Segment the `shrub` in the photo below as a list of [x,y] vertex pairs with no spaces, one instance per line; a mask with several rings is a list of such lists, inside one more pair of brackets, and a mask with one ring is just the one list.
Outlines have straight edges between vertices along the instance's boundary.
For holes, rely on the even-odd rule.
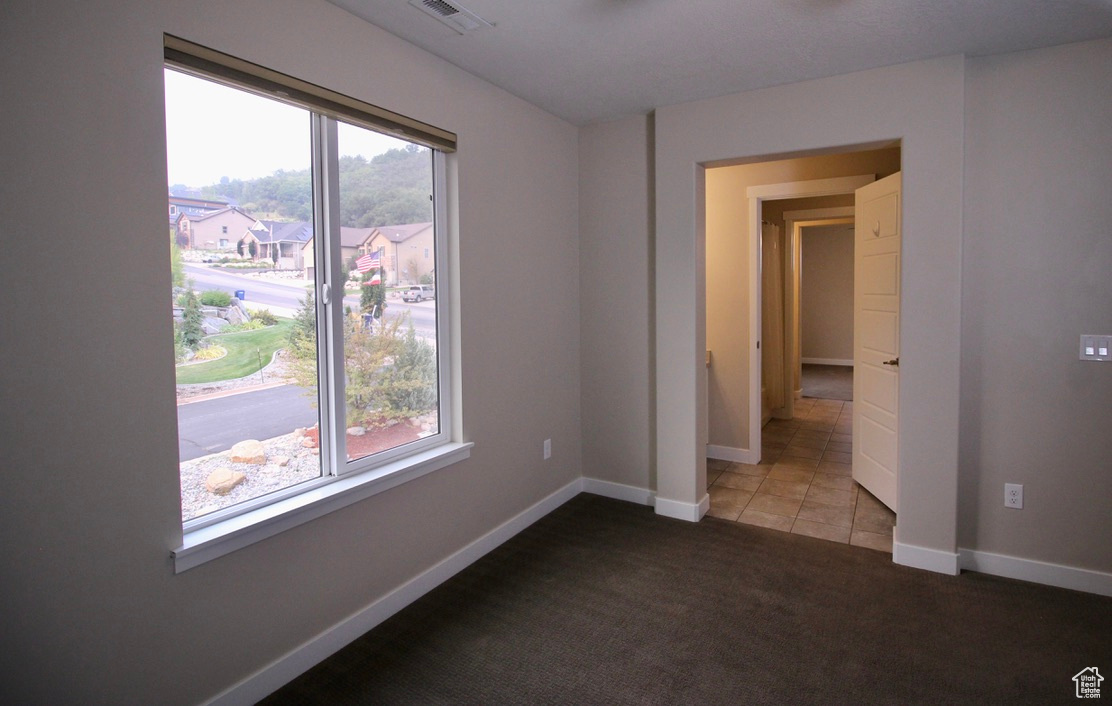
[[215,290],[210,290],[202,292],[200,299],[201,304],[205,306],[220,307],[228,307],[231,303],[231,295],[226,292]]
[[252,313],[252,321],[258,321],[264,326],[274,325],[278,323],[277,317],[267,309],[261,309]]
[[394,357],[393,363],[386,372],[381,382],[385,416],[395,418],[412,416],[435,408],[438,395],[436,380],[437,369],[434,349],[428,343],[417,337],[411,324],[401,344],[401,350]]
[[257,330],[264,328],[265,326],[262,322],[256,319],[251,320],[243,323],[226,326],[220,333],[230,333],[246,331]]
[[180,324],[175,323],[174,328],[174,345],[175,363],[183,363],[186,359],[187,349],[184,344],[182,338],[182,328]]
[[[386,300],[385,274],[383,270],[372,270],[363,274],[363,285],[361,289],[360,306],[363,313],[372,313],[376,319],[381,318],[387,305]],[[373,285],[369,284],[377,271],[380,275],[381,283]]]
[[214,345],[210,345],[196,351],[193,360],[198,361],[204,361],[217,359],[226,355],[226,349],[220,346]]

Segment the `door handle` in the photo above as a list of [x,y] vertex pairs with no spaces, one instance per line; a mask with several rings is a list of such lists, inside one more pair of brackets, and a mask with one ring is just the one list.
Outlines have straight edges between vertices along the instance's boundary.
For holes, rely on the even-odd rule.
[[899,365],[899,357],[895,358],[895,359],[883,362],[883,365],[888,365],[896,367],[900,366]]

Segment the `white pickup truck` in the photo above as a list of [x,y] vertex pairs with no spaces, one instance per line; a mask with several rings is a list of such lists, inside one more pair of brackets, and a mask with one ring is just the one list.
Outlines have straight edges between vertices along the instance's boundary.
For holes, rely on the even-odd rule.
[[410,302],[420,302],[426,299],[435,299],[435,291],[433,287],[429,285],[414,285],[403,291],[402,295],[403,301]]

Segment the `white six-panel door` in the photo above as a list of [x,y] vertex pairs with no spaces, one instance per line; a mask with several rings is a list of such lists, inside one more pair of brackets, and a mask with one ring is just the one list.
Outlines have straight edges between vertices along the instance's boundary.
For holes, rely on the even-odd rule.
[[899,363],[901,238],[901,174],[897,173],[855,191],[854,348],[853,443],[852,472],[854,479],[891,509],[897,511]]

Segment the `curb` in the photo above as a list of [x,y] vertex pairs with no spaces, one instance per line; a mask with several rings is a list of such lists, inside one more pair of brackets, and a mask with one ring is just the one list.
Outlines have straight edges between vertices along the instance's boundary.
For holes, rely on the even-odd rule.
[[282,381],[270,383],[264,383],[201,395],[191,397],[177,401],[177,406],[182,406],[193,403],[206,401],[252,392],[260,391],[285,386],[289,383]]

